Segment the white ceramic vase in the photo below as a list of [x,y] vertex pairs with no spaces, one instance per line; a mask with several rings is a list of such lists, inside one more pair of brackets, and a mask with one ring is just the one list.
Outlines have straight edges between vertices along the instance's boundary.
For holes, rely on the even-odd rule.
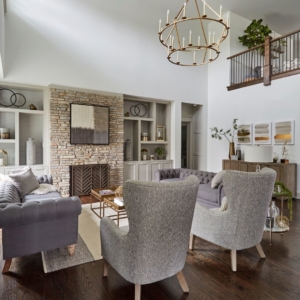
[[33,138],[28,138],[28,141],[26,143],[26,164],[28,165],[32,165],[36,164],[36,149],[35,142]]

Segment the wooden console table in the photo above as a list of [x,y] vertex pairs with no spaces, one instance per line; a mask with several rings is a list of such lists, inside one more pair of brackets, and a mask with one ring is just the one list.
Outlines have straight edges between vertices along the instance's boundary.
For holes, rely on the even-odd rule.
[[277,175],[276,180],[281,182],[292,192],[292,196],[296,198],[297,192],[297,163],[290,163],[286,164],[280,163],[270,163],[248,162],[240,160],[234,160],[224,159],[222,162],[222,170],[235,170],[249,172],[256,172],[256,165],[259,164],[261,169],[264,167],[268,167],[276,171]]

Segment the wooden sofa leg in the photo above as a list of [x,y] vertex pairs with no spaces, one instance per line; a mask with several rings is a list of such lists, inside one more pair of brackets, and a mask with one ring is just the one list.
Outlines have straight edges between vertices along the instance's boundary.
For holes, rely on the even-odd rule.
[[7,273],[9,271],[12,261],[12,259],[8,259],[7,261],[6,259],[2,272],[2,274]]
[[182,289],[184,293],[189,293],[189,289],[184,276],[182,272],[183,271],[181,271],[177,273],[177,277]]
[[237,271],[237,255],[236,250],[231,250],[231,263],[232,271],[235,271],[233,272]]
[[196,236],[192,234],[190,234],[189,247],[190,250],[193,250],[194,248],[195,240]]
[[256,247],[258,251],[261,258],[266,258],[266,257],[260,243],[256,245]]
[[107,277],[108,273],[108,269],[109,265],[107,261],[104,259],[103,260],[103,277]]
[[76,246],[74,243],[73,245],[69,245],[68,247],[68,251],[71,257],[72,256],[73,256],[75,252],[75,246]]
[[140,300],[141,298],[141,285],[139,284],[135,284],[135,300]]

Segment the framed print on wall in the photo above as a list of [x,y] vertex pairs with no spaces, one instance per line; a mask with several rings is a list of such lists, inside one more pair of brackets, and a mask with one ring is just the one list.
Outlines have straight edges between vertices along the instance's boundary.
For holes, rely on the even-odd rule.
[[257,123],[253,124],[253,144],[260,144],[258,145],[265,144],[271,144],[272,142],[272,123],[270,122],[260,122],[262,123]]
[[273,143],[274,145],[279,144],[277,145],[284,144],[286,141],[287,143],[288,144],[294,144],[294,125],[295,121],[294,120],[290,120],[288,121],[277,121],[273,123]]
[[70,144],[84,144],[105,145],[109,144],[109,107],[104,106],[100,106],[81,104],[76,104],[72,103],[70,108],[71,114]]
[[238,141],[237,143],[241,145],[244,144],[252,144],[252,124],[247,124],[243,125],[238,125],[238,131],[237,133]]

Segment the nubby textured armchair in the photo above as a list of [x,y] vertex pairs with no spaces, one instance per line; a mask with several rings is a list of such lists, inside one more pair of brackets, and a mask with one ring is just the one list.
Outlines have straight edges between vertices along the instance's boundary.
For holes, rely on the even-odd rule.
[[199,179],[193,175],[181,182],[171,183],[145,182],[130,180],[126,181],[123,188],[123,192],[124,204],[127,212],[129,225],[129,231],[122,230],[108,217],[102,218],[100,223],[102,255],[104,259],[104,271],[103,276],[106,277],[108,272],[108,265],[110,265],[126,280],[135,284],[135,300],[140,299],[141,293],[141,285],[155,282],[172,276],[177,274],[180,284],[184,292],[188,292],[188,287],[182,272],[185,262],[188,245],[191,226],[199,184]]
[[190,249],[194,248],[195,235],[196,236],[220,246],[231,250],[231,262],[232,270],[236,272],[236,251],[256,246],[260,256],[264,258],[265,256],[260,244],[264,229],[264,225],[266,220],[268,207],[271,200],[276,174],[274,170],[265,167],[261,172],[251,172],[227,171],[223,178],[224,191],[228,202],[228,209],[224,211],[209,210],[197,203],[195,209],[191,232]]

